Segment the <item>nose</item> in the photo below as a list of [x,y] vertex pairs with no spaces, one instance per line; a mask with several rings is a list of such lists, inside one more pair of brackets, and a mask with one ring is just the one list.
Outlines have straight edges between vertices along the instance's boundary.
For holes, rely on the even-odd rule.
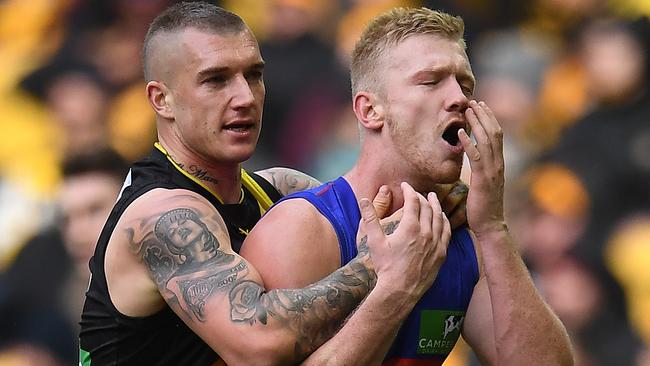
[[467,96],[464,92],[460,84],[454,79],[449,83],[449,93],[445,103],[445,107],[447,111],[452,112],[464,113],[469,105],[469,100]]
[[236,109],[245,108],[251,107],[255,101],[255,97],[247,80],[243,75],[238,75],[233,81],[232,86],[233,90],[231,100],[231,106]]

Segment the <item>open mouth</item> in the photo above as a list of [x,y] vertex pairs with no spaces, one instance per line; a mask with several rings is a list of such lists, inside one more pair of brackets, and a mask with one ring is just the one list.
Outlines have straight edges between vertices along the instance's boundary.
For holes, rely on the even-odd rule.
[[234,123],[223,127],[226,130],[237,132],[245,132],[253,128],[253,124],[244,124]]
[[462,124],[458,123],[453,123],[445,130],[442,136],[442,137],[449,145],[454,146],[458,146],[460,142],[459,138],[458,137],[458,131],[463,128]]

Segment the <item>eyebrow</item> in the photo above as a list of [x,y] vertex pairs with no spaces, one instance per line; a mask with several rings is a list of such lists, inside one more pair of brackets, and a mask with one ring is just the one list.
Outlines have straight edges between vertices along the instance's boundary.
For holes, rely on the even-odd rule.
[[[198,79],[202,79],[208,76],[220,74],[228,72],[231,69],[228,67],[211,67],[206,69],[205,69],[198,72],[197,77]],[[265,61],[261,61],[255,63],[248,68],[248,70],[263,70],[265,66]]]
[[[432,68],[429,68],[415,72],[411,78],[416,79],[428,76],[432,74],[439,74],[443,73],[448,74],[454,73],[451,67],[436,67]],[[475,82],[475,78],[470,74],[462,72],[460,73],[455,73],[456,77],[460,79]]]

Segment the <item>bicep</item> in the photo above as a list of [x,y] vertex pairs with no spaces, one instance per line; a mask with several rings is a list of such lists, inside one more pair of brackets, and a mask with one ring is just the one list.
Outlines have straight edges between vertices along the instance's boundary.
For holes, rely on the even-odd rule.
[[282,288],[301,288],[320,280],[338,268],[340,263],[337,237],[332,227],[317,211],[312,205],[301,199],[291,199],[280,203],[268,212],[256,225],[247,237],[241,251],[242,256],[252,263],[259,272],[267,289]]
[[[256,309],[264,291],[260,277],[254,268],[232,250],[226,226],[214,207],[200,198],[189,195],[175,195],[169,197],[157,192],[151,196],[156,211],[132,220],[129,228],[134,246],[133,250],[140,258],[163,298],[174,312],[201,338],[225,359],[238,359],[244,347],[240,340],[245,338],[243,333],[245,325],[252,325],[259,321]],[[245,333],[249,340],[259,336],[252,330]],[[156,194],[164,199],[157,200]]]
[[299,171],[288,168],[276,167],[255,172],[271,183],[281,194],[285,196],[295,192],[306,190],[312,188],[317,187],[322,184],[313,177]]

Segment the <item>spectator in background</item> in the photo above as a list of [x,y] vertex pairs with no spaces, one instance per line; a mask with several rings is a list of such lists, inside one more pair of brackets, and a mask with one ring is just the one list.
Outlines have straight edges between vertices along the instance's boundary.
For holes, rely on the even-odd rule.
[[[607,266],[626,292],[626,299],[633,328],[644,340],[646,347],[645,353],[640,357],[648,357],[650,346],[650,315],[648,311],[650,307],[650,271],[648,267],[650,260],[650,210],[630,217],[617,226],[606,247]],[[650,357],[646,362],[639,365],[650,365]]]
[[259,151],[253,159],[260,166],[266,166],[270,163],[290,166],[299,169],[307,169],[322,138],[337,118],[338,111],[347,101],[349,87],[345,73],[338,65],[332,47],[320,38],[319,29],[325,16],[329,13],[330,1],[294,0],[270,0],[268,24],[264,38],[260,43],[260,50],[267,62],[265,72],[265,84],[269,92],[265,100],[264,127],[258,146]]
[[[650,137],[650,95],[647,88],[648,78],[648,20],[628,23],[613,19],[596,19],[586,24],[579,34],[579,53],[584,66],[586,85],[591,104],[587,113],[566,131],[555,148],[550,153],[542,170],[552,165],[560,166],[585,194],[588,200],[589,209],[584,215],[585,228],[571,244],[566,258],[578,257],[590,271],[576,271],[576,266],[560,266],[552,271],[540,272],[540,283],[548,287],[549,301],[552,305],[559,291],[572,292],[566,282],[557,279],[569,273],[585,283],[574,288],[588,288],[586,280],[597,288],[599,305],[595,311],[576,311],[582,315],[591,314],[573,329],[576,342],[584,348],[585,358],[595,365],[634,365],[643,350],[640,340],[630,327],[622,290],[605,265],[604,248],[615,227],[629,216],[650,207],[648,184],[650,176],[647,161]],[[591,297],[583,296],[573,300],[577,306]],[[567,301],[557,301],[556,306],[566,309]],[[546,193],[553,187],[547,184]],[[565,282],[564,289],[559,287]]]
[[625,217],[650,206],[650,193],[648,186],[650,171],[648,164],[650,133],[650,93],[647,87],[649,79],[648,66],[650,49],[647,43],[650,38],[650,26],[647,19],[634,23],[624,23],[613,20],[598,20],[586,26],[581,36],[581,54],[583,58],[592,102],[589,112],[565,132],[559,144],[550,154],[549,160],[565,166],[574,173],[588,194],[591,204],[587,229],[579,244],[580,254],[593,263],[602,263],[602,252],[606,238],[610,236],[612,228]]
[[52,123],[56,125],[61,133],[60,137],[57,141],[63,156],[73,156],[86,153],[99,147],[105,146],[110,142],[105,138],[108,134],[107,118],[109,106],[108,85],[100,73],[91,64],[74,61],[65,61],[61,60],[49,64],[35,71],[22,81],[22,85],[25,89],[43,101],[46,109],[52,119]]
[[[0,358],[29,349],[36,349],[42,357],[49,356],[55,364],[72,364],[76,362],[77,352],[78,320],[84,300],[84,293],[89,280],[88,262],[100,232],[116,198],[127,170],[127,163],[113,150],[102,148],[75,155],[63,163],[63,180],[60,191],[61,220],[43,230],[27,242],[5,273],[0,274],[0,327],[3,331],[0,340]],[[42,364],[32,359],[33,364]]]
[[[527,32],[517,28],[498,31],[486,32],[478,39],[474,48],[474,70],[480,83],[477,83],[476,98],[485,101],[491,108],[504,130],[504,155],[507,167],[506,180],[512,181],[522,174],[539,152],[535,142],[527,138],[526,130],[535,117],[543,72],[554,55],[550,40],[538,32],[531,31]],[[510,192],[506,191],[506,203],[511,204]]]

